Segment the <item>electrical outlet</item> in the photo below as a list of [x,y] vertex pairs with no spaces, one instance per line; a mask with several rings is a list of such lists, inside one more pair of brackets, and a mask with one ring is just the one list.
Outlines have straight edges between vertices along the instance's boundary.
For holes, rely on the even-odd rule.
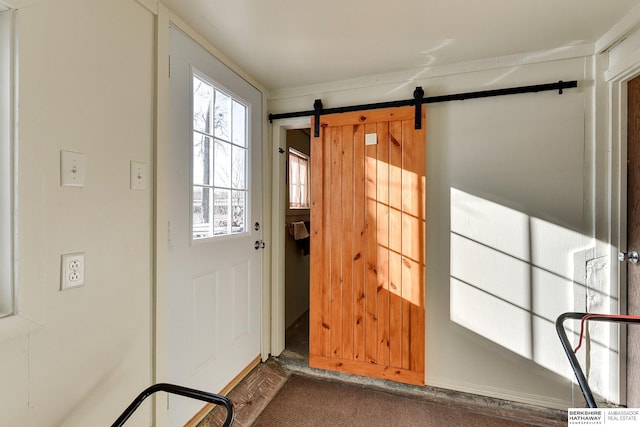
[[63,254],[61,258],[61,286],[60,290],[63,290],[84,285],[85,269],[85,260],[84,253],[74,253],[70,254]]

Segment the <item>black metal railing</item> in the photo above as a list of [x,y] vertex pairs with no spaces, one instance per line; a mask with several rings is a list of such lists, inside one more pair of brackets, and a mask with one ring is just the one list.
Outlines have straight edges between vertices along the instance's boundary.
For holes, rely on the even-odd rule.
[[568,319],[581,320],[584,327],[584,322],[589,321],[599,321],[632,324],[640,324],[640,316],[600,314],[596,314],[576,312],[568,312],[560,315],[556,321],[556,329],[563,347],[579,384],[586,402],[589,408],[597,408],[597,405],[584,373],[581,368],[574,351],[567,337],[564,326],[564,322]]
[[224,396],[193,389],[171,384],[163,383],[159,383],[149,387],[139,394],[114,423],[111,427],[121,427],[131,416],[146,398],[157,392],[161,391],[186,397],[199,400],[218,405],[222,405],[226,408],[227,414],[223,427],[230,427],[232,423],[234,415],[232,402],[228,398]]

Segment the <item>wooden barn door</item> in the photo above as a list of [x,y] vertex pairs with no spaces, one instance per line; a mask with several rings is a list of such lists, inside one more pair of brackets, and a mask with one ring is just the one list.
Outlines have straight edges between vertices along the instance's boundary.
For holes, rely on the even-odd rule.
[[321,116],[321,135],[311,140],[311,225],[310,366],[420,385],[424,385],[425,232],[425,196],[426,142],[424,124],[421,130],[414,129],[415,108],[411,107]]

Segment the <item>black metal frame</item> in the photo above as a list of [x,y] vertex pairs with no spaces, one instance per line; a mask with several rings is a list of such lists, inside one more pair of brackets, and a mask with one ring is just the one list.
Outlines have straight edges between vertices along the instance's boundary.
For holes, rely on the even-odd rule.
[[421,129],[421,122],[420,105],[425,104],[472,99],[528,93],[534,93],[544,91],[558,91],[559,94],[563,94],[563,89],[573,88],[577,88],[577,80],[563,82],[563,80],[553,83],[542,84],[490,90],[470,92],[447,95],[428,97],[424,98],[424,92],[422,87],[415,87],[413,99],[340,107],[324,109],[320,99],[316,99],[314,103],[314,109],[310,110],[287,113],[269,114],[269,121],[290,118],[315,116],[314,136],[319,138],[320,120],[320,116],[326,114],[340,113],[409,106],[415,106],[416,110],[415,129]]
[[172,384],[163,383],[159,383],[149,387],[140,393],[113,424],[112,427],[121,427],[130,417],[146,398],[159,391],[161,391],[211,403],[224,406],[228,412],[223,427],[230,427],[233,421],[234,414],[233,409],[233,404],[227,397],[194,389],[184,387]]
[[556,321],[556,329],[563,347],[582,391],[584,397],[589,408],[598,408],[587,381],[573,350],[565,332],[564,323],[567,319],[582,320],[587,316],[589,317],[584,321],[599,321],[632,324],[640,324],[640,317],[627,316],[623,317],[617,315],[597,314],[577,312],[568,312],[560,315]]

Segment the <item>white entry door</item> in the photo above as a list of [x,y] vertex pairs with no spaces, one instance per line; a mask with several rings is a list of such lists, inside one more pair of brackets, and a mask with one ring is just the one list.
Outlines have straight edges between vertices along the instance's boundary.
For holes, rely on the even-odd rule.
[[[172,27],[170,34],[170,87],[169,264],[169,380],[174,383],[217,393],[260,355],[261,295],[261,250],[254,247],[256,241],[260,242],[261,204],[261,93],[182,32]],[[172,395],[169,400],[170,426],[182,426],[205,404]]]

